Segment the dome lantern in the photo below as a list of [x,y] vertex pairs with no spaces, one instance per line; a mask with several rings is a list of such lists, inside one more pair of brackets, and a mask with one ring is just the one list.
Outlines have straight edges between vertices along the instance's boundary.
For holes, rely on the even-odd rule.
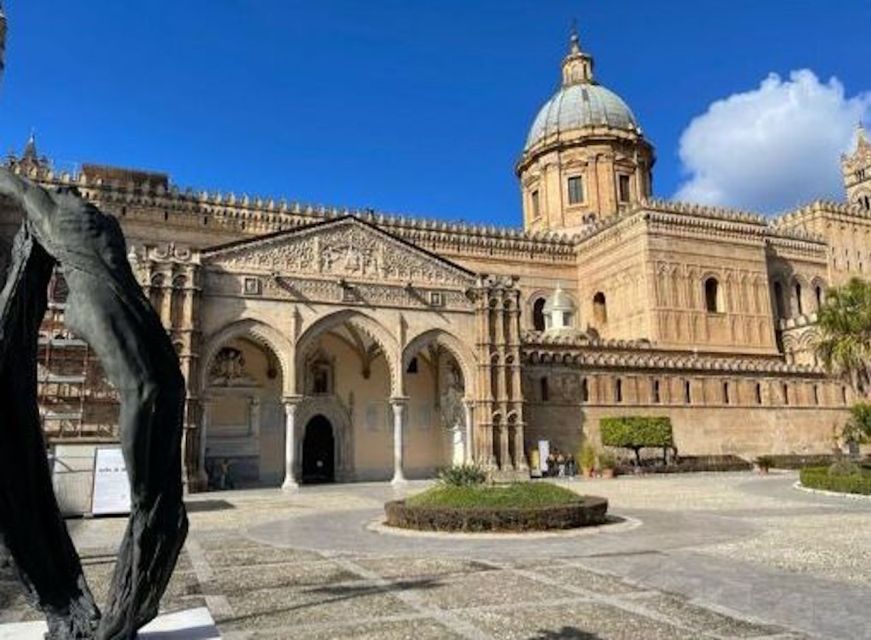
[[545,321],[545,333],[552,334],[561,334],[573,332],[573,319],[575,311],[575,304],[569,295],[563,290],[561,282],[558,282],[555,291],[545,301],[543,308],[543,313]]
[[577,30],[573,27],[570,39],[569,54],[563,59],[562,70],[562,87],[578,84],[588,84],[593,83],[593,73],[594,61],[592,56],[582,51],[580,47],[580,40]]

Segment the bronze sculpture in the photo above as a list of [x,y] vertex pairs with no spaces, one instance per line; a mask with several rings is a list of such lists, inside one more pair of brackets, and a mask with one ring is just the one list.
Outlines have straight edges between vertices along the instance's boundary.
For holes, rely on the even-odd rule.
[[[86,201],[72,188],[48,191],[0,167],[0,203],[17,208],[25,220],[15,239],[7,280],[0,296],[0,402],[4,408],[0,422],[0,537],[23,581],[29,601],[45,613],[49,626],[48,638],[60,640],[78,638],[119,639],[134,638],[137,630],[154,618],[187,533],[181,476],[181,447],[184,383],[174,349],[157,316],[139,286],[128,263],[124,237],[117,221]],[[119,432],[131,488],[131,515],[119,551],[105,612],[102,619],[84,579],[78,555],[70,539],[53,494],[36,400],[36,352],[38,328],[46,308],[46,292],[51,272],[57,263],[70,286],[65,320],[70,329],[86,340],[97,354],[109,379],[121,396]]]

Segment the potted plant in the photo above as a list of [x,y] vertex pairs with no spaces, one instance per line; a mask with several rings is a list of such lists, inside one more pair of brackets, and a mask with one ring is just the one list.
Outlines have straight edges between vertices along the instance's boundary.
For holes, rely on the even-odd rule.
[[597,453],[595,447],[589,441],[585,441],[582,445],[579,458],[580,458],[580,464],[583,477],[588,478],[592,477],[593,472],[596,466],[597,460]]
[[605,450],[599,454],[599,467],[602,478],[613,478],[615,475],[615,469],[617,465],[617,461],[616,457],[612,452]]
[[755,463],[756,468],[759,473],[763,475],[768,474],[769,470],[774,464],[773,458],[770,456],[764,455],[756,458]]

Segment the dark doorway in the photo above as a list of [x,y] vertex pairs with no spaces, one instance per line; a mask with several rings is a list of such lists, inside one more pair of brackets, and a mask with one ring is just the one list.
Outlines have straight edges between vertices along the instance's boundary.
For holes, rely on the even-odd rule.
[[309,484],[334,482],[335,478],[334,470],[335,448],[332,425],[328,419],[321,415],[317,415],[310,420],[306,426],[302,454],[302,482]]

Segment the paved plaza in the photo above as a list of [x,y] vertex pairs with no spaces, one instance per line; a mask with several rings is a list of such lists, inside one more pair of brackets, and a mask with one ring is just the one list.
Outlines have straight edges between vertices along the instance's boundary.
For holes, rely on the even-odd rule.
[[[383,502],[398,495],[388,483],[305,487],[290,495],[277,490],[240,491],[190,496],[191,534],[163,604],[166,611],[208,605],[225,639],[406,638],[630,639],[685,638],[871,638],[871,500],[825,496],[796,490],[794,472],[760,477],[746,472],[564,482],[579,491],[609,497],[616,522],[593,531],[519,537],[388,534],[379,525]],[[69,524],[98,598],[103,599],[124,519],[75,520]],[[34,619],[7,571],[0,586],[0,622]],[[420,491],[427,483],[409,483],[406,492]]]

